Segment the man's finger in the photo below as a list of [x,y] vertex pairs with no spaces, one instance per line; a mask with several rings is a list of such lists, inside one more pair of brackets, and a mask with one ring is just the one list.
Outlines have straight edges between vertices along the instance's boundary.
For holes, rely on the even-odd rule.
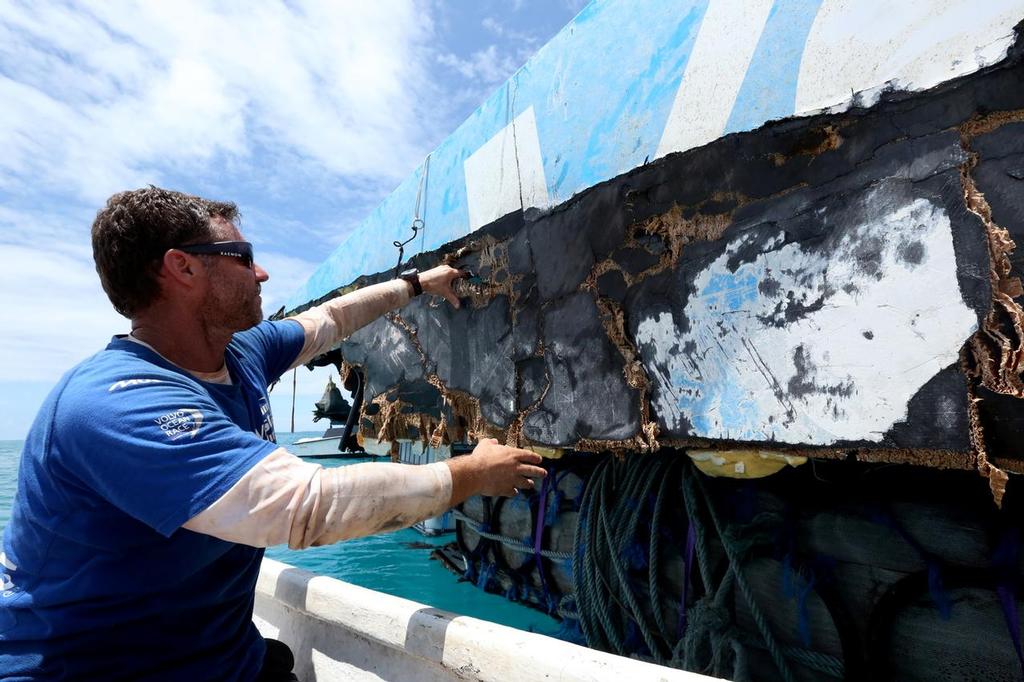
[[543,462],[543,458],[538,454],[532,451],[512,448],[513,452],[516,459],[521,462],[526,463],[539,464]]
[[517,473],[525,477],[536,478],[542,478],[547,475],[547,471],[542,468],[525,464],[521,464],[517,469]]
[[444,298],[455,308],[457,309],[461,307],[461,303],[460,300],[454,292],[448,291],[443,294]]

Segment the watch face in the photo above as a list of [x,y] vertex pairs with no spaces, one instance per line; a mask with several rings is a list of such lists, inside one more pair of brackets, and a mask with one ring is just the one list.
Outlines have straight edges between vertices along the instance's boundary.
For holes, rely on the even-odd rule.
[[402,272],[399,276],[399,278],[409,283],[413,288],[413,296],[417,296],[424,292],[418,276],[418,270],[414,268]]

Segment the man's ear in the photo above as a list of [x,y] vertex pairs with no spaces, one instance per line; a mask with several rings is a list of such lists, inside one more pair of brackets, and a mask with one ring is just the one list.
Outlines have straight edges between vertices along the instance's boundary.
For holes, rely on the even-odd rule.
[[204,274],[198,260],[181,251],[174,249],[170,249],[164,255],[159,276],[167,278],[176,284],[190,288],[196,285],[196,277]]

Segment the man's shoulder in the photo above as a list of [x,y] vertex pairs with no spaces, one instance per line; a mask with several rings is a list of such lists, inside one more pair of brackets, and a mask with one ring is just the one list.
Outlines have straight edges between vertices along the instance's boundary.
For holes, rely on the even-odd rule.
[[133,348],[130,342],[114,343],[76,366],[63,379],[60,386],[60,406],[64,412],[84,408],[90,412],[100,409],[109,410],[129,397],[139,399],[132,402],[144,402],[142,394],[152,396],[154,392],[168,390],[198,390],[198,384],[190,378],[147,357],[147,351],[143,347]]
[[122,346],[105,349],[74,368],[49,404],[47,419],[50,431],[63,450],[82,453],[109,447],[127,447],[143,444],[163,444],[176,442],[182,437],[194,438],[195,432],[219,410],[210,394],[194,379],[147,357],[146,349],[140,345],[138,349]]
[[268,341],[291,338],[303,334],[301,326],[293,320],[264,320],[250,328],[236,333],[232,336],[231,345],[246,347],[259,346],[265,346]]
[[[242,361],[261,365],[266,364],[270,367],[289,363],[297,356],[305,341],[305,333],[301,325],[293,320],[265,320],[251,328],[234,334],[229,346]],[[278,368],[283,371],[284,367]]]
[[[164,367],[149,361],[142,355],[112,344],[68,370],[55,385],[40,407],[27,438],[41,438],[48,444],[55,436],[59,441],[84,443],[93,440],[100,434],[112,435],[121,428],[127,415],[146,411],[148,405],[157,410],[161,402],[159,392],[171,390],[177,392],[192,391],[187,378]],[[77,436],[71,440],[66,437],[69,433]]]

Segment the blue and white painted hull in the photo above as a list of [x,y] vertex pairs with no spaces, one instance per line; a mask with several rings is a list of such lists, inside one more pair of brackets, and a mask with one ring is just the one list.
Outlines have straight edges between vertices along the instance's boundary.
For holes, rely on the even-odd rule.
[[[393,241],[404,241],[415,219],[425,223],[410,262],[421,269],[443,260],[474,271],[458,310],[421,298],[345,339],[339,351],[366,376],[361,432],[389,443],[443,437],[452,443],[489,437],[544,452],[617,453],[600,461],[602,483],[581,496],[574,546],[550,549],[547,497],[473,502],[460,519],[460,553],[450,563],[479,585],[548,609],[562,607],[547,560],[563,562],[560,587],[591,595],[578,612],[592,646],[712,671],[755,638],[755,679],[798,662],[808,678],[867,675],[928,680],[936,670],[1009,670],[1020,647],[1014,627],[997,652],[977,655],[1016,614],[1017,602],[974,567],[999,564],[1019,580],[1019,558],[1006,560],[994,539],[1004,525],[1020,534],[1018,517],[998,516],[1010,472],[1024,472],[1018,437],[1024,427],[1024,258],[1016,246],[1024,237],[1024,45],[1024,0],[907,2],[824,0],[646,0],[592,2],[429,156],[333,253],[288,304],[295,311],[394,273]],[[950,575],[966,621],[949,626],[940,575]],[[894,654],[872,633],[909,628],[915,649]],[[736,486],[703,484],[707,473],[748,479],[785,468],[778,480]],[[758,552],[729,545],[752,529],[763,532]],[[833,580],[841,581],[849,619],[833,613]],[[903,602],[923,588],[941,608]],[[679,584],[666,598],[658,565]],[[662,541],[673,548],[662,562],[654,558]]]

